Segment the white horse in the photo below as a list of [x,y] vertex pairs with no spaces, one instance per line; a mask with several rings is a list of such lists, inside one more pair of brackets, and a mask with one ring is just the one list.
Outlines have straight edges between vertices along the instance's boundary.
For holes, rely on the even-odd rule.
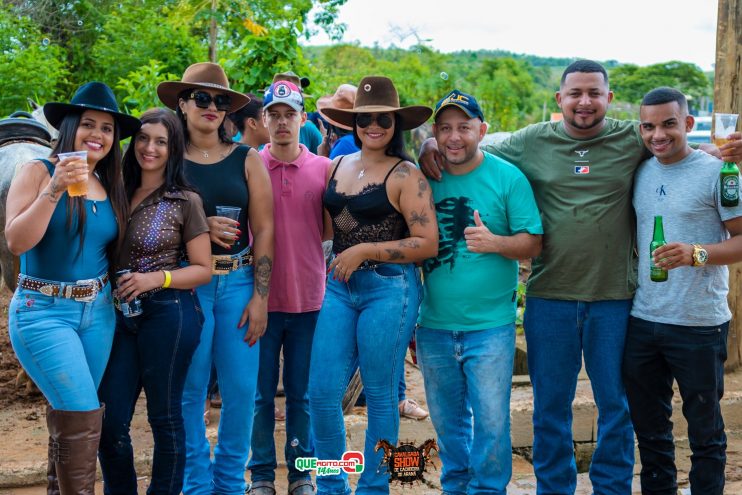
[[44,158],[50,155],[52,143],[58,134],[45,120],[40,107],[32,103],[35,108],[33,115],[25,112],[16,112],[6,119],[0,120],[0,269],[4,283],[11,291],[15,290],[18,270],[18,258],[12,255],[8,249],[4,230],[6,218],[6,201],[11,182],[22,164],[37,158]]

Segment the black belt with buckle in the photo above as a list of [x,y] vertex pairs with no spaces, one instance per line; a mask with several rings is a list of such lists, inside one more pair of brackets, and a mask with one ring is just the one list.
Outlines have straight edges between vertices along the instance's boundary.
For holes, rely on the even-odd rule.
[[98,294],[108,282],[108,273],[93,279],[79,280],[75,282],[55,282],[39,279],[22,274],[19,274],[18,281],[18,286],[22,288],[35,291],[48,296],[65,298],[83,302],[92,302],[96,298]]
[[225,274],[236,270],[244,266],[249,266],[253,264],[253,256],[252,249],[249,249],[240,255],[212,255],[212,274]]

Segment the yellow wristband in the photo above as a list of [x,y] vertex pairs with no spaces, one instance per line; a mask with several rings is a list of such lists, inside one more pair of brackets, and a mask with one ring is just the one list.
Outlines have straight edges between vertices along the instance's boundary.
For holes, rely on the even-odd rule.
[[162,286],[163,289],[169,288],[172,279],[171,272],[166,270],[163,270],[164,276],[165,276],[165,280]]

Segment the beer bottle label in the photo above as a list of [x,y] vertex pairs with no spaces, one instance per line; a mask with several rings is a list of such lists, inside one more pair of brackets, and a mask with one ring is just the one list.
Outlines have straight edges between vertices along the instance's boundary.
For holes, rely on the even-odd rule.
[[724,200],[730,201],[734,201],[738,200],[739,196],[739,181],[737,175],[727,175],[722,178],[722,196]]

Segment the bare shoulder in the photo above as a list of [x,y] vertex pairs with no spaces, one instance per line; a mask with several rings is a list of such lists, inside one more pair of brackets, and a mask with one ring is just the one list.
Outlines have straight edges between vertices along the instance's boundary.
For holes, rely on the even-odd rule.
[[247,180],[250,174],[259,174],[262,172],[266,172],[266,176],[267,174],[264,162],[261,156],[258,151],[254,148],[250,148],[246,156],[245,161],[245,176]]
[[398,181],[402,183],[406,182],[417,183],[419,179],[425,179],[419,168],[413,163],[408,161],[404,161],[396,166],[391,176],[392,180]]
[[20,165],[17,170],[18,176],[23,176],[31,179],[40,180],[51,177],[46,165],[41,160],[35,159],[36,160],[31,160]]

